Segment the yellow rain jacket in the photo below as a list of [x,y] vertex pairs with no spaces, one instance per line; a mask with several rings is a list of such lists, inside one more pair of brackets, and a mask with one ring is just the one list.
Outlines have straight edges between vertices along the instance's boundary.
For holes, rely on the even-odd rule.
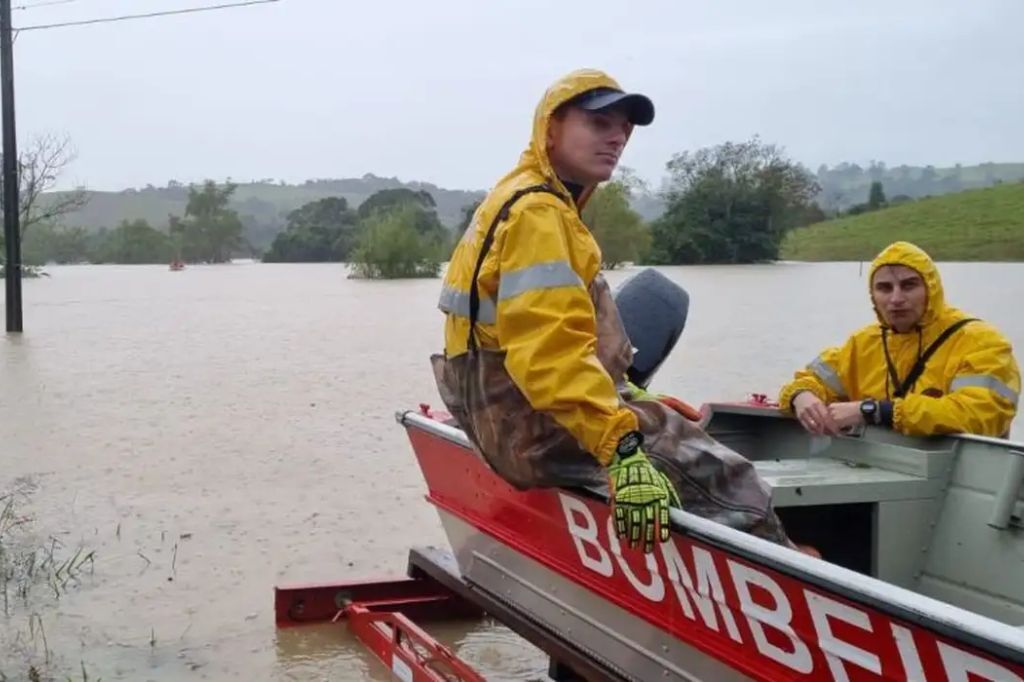
[[469,329],[469,290],[485,234],[502,205],[519,190],[546,183],[564,198],[544,193],[526,194],[513,205],[506,220],[500,222],[479,274],[480,303],[476,334],[480,348],[505,350],[505,369],[533,409],[547,413],[603,464],[608,463],[621,436],[639,427],[636,415],[621,404],[615,383],[597,358],[595,306],[587,289],[600,271],[601,255],[598,245],[578,214],[594,187],[584,188],[574,207],[570,192],[555,174],[546,152],[547,126],[555,109],[579,94],[601,86],[621,89],[614,79],[597,70],[582,70],[571,73],[548,89],[535,111],[531,142],[514,169],[499,181],[476,212],[472,222],[453,253],[444,279],[440,308],[446,313],[445,352],[450,359],[466,352]]
[[948,327],[970,316],[946,304],[939,274],[931,258],[921,249],[906,242],[896,242],[882,251],[872,264],[869,279],[869,293],[875,270],[884,265],[904,265],[922,274],[928,294],[925,312],[916,330],[906,333],[897,333],[886,327],[883,317],[875,310],[879,322],[868,325],[851,336],[843,346],[826,349],[781,390],[779,400],[783,411],[792,412],[791,401],[799,391],[809,390],[827,403],[865,399],[892,400],[894,430],[905,434],[921,436],[948,433],[967,433],[997,437],[1007,435],[1016,411],[1020,387],[1020,375],[1009,341],[993,326],[979,320],[969,322],[951,335],[928,360],[921,375],[904,397],[896,397],[883,346],[883,336],[900,382],[904,381],[920,356]]

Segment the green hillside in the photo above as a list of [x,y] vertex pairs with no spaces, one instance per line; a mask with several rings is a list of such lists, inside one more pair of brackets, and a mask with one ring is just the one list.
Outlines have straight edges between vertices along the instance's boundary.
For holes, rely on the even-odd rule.
[[1015,183],[923,199],[870,213],[819,223],[792,231],[783,243],[782,258],[788,260],[822,261],[869,260],[892,241],[904,240],[916,243],[938,260],[955,261],[1024,261],[1024,183]]
[[[288,184],[266,180],[239,183],[231,203],[243,221],[247,241],[258,251],[267,248],[277,233],[284,229],[287,213],[308,202],[334,196],[343,197],[355,208],[378,190],[401,188],[428,191],[434,199],[440,221],[452,228],[461,222],[463,209],[481,199],[485,192],[447,189],[425,182],[409,182],[367,174],[359,178],[310,180],[300,184]],[[901,199],[949,194],[1001,182],[1012,184],[1024,178],[1024,164],[985,164],[944,168],[899,166],[889,168],[877,163],[864,168],[855,164],[843,163],[831,168],[822,165],[815,176],[822,189],[817,201],[829,211],[867,201],[869,186],[873,180],[882,181],[887,197]],[[180,215],[184,212],[188,193],[187,186],[172,181],[165,187],[132,188],[119,191],[88,191],[88,203],[77,212],[65,216],[62,222],[69,227],[81,226],[91,230],[115,227],[124,220],[144,219],[158,229],[166,229],[169,214]],[[654,220],[664,211],[665,199],[657,192],[639,192],[631,198],[632,207],[646,220]]]
[[849,163],[842,163],[830,168],[824,165],[817,170],[816,179],[822,190],[816,201],[827,211],[846,210],[856,204],[867,201],[871,183],[877,181],[883,184],[886,196],[914,199],[947,194],[993,186],[999,183],[1013,183],[1024,179],[1024,163],[984,163],[972,166],[958,166],[938,168],[932,166],[918,167],[903,165],[889,167],[881,163],[874,162],[865,167]]
[[[444,224],[453,227],[461,221],[463,208],[481,199],[484,193],[479,191],[447,190],[428,183],[416,182],[404,183],[395,178],[383,178],[368,174],[360,178],[320,180],[311,180],[302,184],[292,185],[269,181],[238,183],[230,207],[237,210],[243,222],[248,241],[259,249],[266,248],[277,233],[284,229],[287,214],[306,203],[329,197],[340,196],[345,198],[351,207],[356,207],[377,191],[402,187],[428,191],[434,199],[439,217]],[[157,229],[166,229],[169,214],[182,215],[187,204],[188,186],[172,182],[166,187],[149,187],[111,192],[87,191],[88,202],[83,208],[64,217],[62,222],[68,226],[80,226],[92,230],[115,227],[123,220],[145,219]]]

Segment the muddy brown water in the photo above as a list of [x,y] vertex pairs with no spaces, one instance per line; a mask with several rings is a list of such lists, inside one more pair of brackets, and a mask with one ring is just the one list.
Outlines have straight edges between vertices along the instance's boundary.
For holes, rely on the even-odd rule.
[[[164,266],[72,266],[48,268],[50,277],[25,282],[25,334],[0,338],[0,492],[18,489],[18,518],[31,520],[8,532],[20,544],[7,550],[68,561],[79,548],[96,554],[61,585],[33,584],[26,599],[10,584],[6,617],[0,610],[0,673],[21,679],[32,665],[57,678],[118,680],[386,680],[387,672],[337,627],[307,627],[278,632],[273,625],[274,585],[403,575],[410,545],[446,543],[395,411],[437,401],[426,357],[440,346],[439,280],[372,282],[347,279],[342,265],[268,265],[244,262],[171,272]],[[819,350],[871,319],[863,274],[858,263],[663,268],[691,293],[691,313],[684,337],[654,385],[694,402],[770,393]],[[1024,264],[945,264],[941,265],[949,301],[999,325],[1019,347],[1024,347]],[[544,680],[546,662],[540,653],[494,622],[444,625],[438,635],[493,680]],[[613,287],[637,270],[610,272]]]

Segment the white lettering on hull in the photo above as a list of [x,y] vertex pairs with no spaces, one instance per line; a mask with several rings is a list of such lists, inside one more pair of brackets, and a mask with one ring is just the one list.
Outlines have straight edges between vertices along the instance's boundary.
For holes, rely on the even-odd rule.
[[[762,654],[795,671],[806,674],[813,670],[814,664],[810,651],[806,644],[797,637],[791,625],[793,615],[791,606],[780,586],[766,574],[733,561],[728,561],[730,569],[739,598],[741,609],[745,616],[758,649]],[[749,588],[752,584],[768,592],[774,602],[773,609],[754,602]],[[765,633],[765,627],[770,627],[784,635],[790,642],[791,650],[784,649],[771,643]]]
[[926,680],[924,670],[911,630],[892,623],[891,628],[905,675],[906,680]]
[[653,553],[645,555],[647,571],[650,578],[650,583],[646,584],[638,579],[629,565],[623,558],[620,543],[614,528],[614,520],[610,515],[607,524],[607,534],[609,538],[612,552],[616,559],[620,569],[635,590],[649,600],[656,603],[664,600],[665,594],[665,586]]
[[742,640],[731,612],[726,603],[724,593],[710,554],[698,548],[694,548],[694,563],[698,577],[698,583],[696,588],[674,542],[661,544],[661,553],[666,565],[667,573],[685,615],[692,620],[696,620],[691,601],[696,605],[705,626],[717,632],[720,631],[716,614],[716,606],[731,638],[738,642]]
[[[586,568],[606,577],[612,577],[614,570],[608,553],[598,541],[598,525],[590,511],[584,503],[576,498],[559,493],[559,495],[569,531],[582,564]],[[582,518],[585,524],[581,525],[576,522],[576,518]],[[597,558],[587,549],[589,548],[596,554]]]
[[882,664],[879,656],[836,638],[829,619],[833,618],[870,632],[871,626],[869,614],[805,589],[804,593],[818,640],[833,678],[837,682],[850,682],[843,661],[847,661],[878,675],[882,675]]
[[[770,574],[725,557],[728,572],[720,574],[712,552],[691,544],[686,562],[676,541],[658,544],[661,551],[644,556],[646,570],[639,577],[630,558],[624,556],[610,517],[602,539],[600,526],[586,502],[559,492],[567,528],[582,567],[604,578],[616,580],[616,564],[626,581],[618,581],[616,586],[628,584],[642,599],[655,604],[666,604],[667,580],[685,618],[716,633],[723,634],[742,647],[752,647],[766,659],[810,679],[831,679],[837,682],[849,682],[852,666],[892,680],[901,666],[904,680],[923,680],[927,676],[918,647],[926,643],[937,653],[949,682],[1024,682],[1022,677],[1009,668],[938,640],[926,630],[920,630],[920,640],[915,641],[914,631],[886,620],[881,632],[874,631],[869,613],[806,588],[790,588],[788,593]],[[871,635],[873,652],[841,639],[834,624],[843,623],[839,632],[851,633],[855,627]],[[794,608],[800,609],[802,622],[809,616],[816,639],[803,641],[794,629]],[[746,622],[752,642],[745,642],[728,601],[727,588],[736,594],[733,601]],[[823,660],[827,670],[815,670],[816,662]],[[664,564],[664,573],[658,568],[657,554]],[[768,638],[769,629],[781,637]],[[821,657],[816,659],[813,651],[821,651]]]
[[979,679],[994,682],[1024,682],[1020,676],[1000,665],[948,645],[939,641],[938,648],[949,682],[978,682]]

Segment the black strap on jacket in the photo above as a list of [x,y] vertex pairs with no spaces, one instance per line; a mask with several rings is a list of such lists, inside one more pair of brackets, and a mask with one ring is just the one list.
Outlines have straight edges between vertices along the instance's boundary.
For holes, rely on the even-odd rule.
[[523,196],[533,193],[548,193],[567,203],[566,198],[551,186],[546,184],[539,184],[526,187],[518,190],[503,204],[491,223],[482,244],[470,285],[470,323],[467,342],[467,348],[476,348],[476,342],[474,332],[478,317],[480,299],[478,285],[478,278],[485,258],[493,242],[496,229],[501,222],[508,219],[511,208]]
[[887,344],[887,329],[883,328],[882,333],[882,344],[890,378],[896,388],[893,398],[903,398],[913,387],[924,371],[927,363],[937,350],[956,332],[970,322],[979,321],[975,318],[965,318],[954,323],[944,330],[928,347],[918,358],[905,379],[901,382],[890,355]]

